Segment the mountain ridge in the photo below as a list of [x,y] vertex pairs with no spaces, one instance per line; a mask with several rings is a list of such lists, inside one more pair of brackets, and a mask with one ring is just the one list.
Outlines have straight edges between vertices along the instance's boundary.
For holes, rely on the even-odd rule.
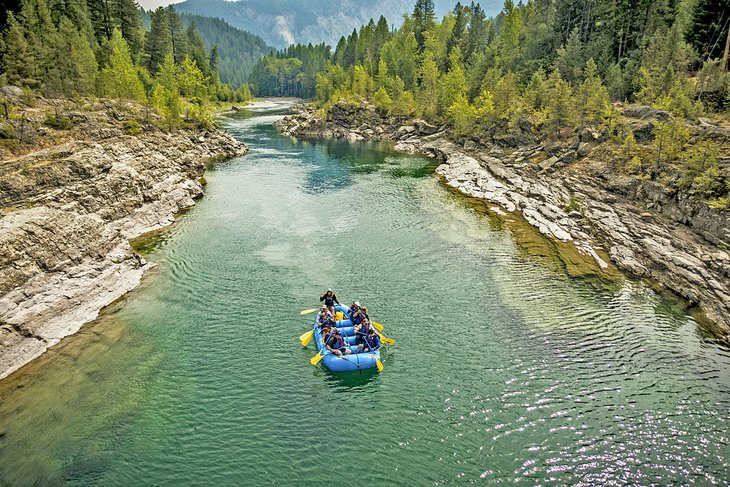
[[[248,31],[263,38],[271,46],[282,48],[295,43],[316,44],[324,42],[334,47],[341,36],[350,34],[353,29],[358,29],[372,18],[377,21],[381,14],[385,16],[390,25],[401,25],[402,15],[413,10],[414,0],[301,0],[295,3],[285,0],[269,0],[263,3],[252,0],[229,1],[223,0],[187,0],[173,6],[178,12],[194,14],[222,19],[234,27]],[[435,0],[435,12],[438,18],[454,8],[458,0]],[[488,16],[495,15],[502,9],[502,2],[498,0],[489,0],[481,3]]]

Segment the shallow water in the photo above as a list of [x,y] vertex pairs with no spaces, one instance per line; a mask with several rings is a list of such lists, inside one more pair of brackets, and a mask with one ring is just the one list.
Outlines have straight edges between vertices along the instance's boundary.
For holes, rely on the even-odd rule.
[[[341,482],[409,485],[466,483],[581,484],[729,484],[730,353],[702,338],[693,319],[638,281],[627,279],[608,285],[570,278],[546,258],[525,253],[507,232],[431,177],[434,161],[400,155],[379,144],[292,140],[278,135],[270,124],[278,115],[270,110],[224,119],[225,127],[252,147],[250,155],[219,163],[207,173],[206,196],[168,232],[145,245],[146,258],[159,264],[138,290],[39,360],[0,383],[0,485],[242,485]],[[315,347],[301,350],[297,338],[310,324],[298,311],[318,305],[317,295],[330,286],[343,301],[360,300],[398,343],[383,352],[384,372],[336,376],[308,363]]]

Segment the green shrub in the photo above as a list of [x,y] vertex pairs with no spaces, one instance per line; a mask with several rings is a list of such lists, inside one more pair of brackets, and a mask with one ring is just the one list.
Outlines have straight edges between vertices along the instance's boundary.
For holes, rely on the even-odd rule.
[[60,116],[53,113],[46,114],[45,125],[55,129],[61,130],[65,130],[69,129],[72,125],[72,120],[68,117]]
[[131,119],[133,120],[128,120],[124,122],[123,126],[126,134],[132,136],[136,136],[142,134],[142,128],[140,124],[137,120]]

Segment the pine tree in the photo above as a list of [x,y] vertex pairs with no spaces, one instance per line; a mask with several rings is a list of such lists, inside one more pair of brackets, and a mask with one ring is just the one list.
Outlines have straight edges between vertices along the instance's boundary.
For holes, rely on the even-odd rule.
[[30,49],[36,62],[33,65],[32,77],[43,83],[46,95],[56,94],[60,90],[58,69],[54,58],[55,52],[54,47],[60,42],[56,28],[52,20],[51,14],[46,0],[25,0],[22,5],[20,13],[20,21]]
[[428,118],[434,117],[437,113],[438,109],[438,102],[437,98],[438,90],[439,70],[430,52],[426,51],[420,73],[421,80],[420,89],[420,102],[424,115]]
[[204,42],[202,38],[198,32],[194,21],[192,21],[188,27],[186,34],[188,41],[190,56],[195,62],[198,67],[202,72],[204,76],[209,77],[211,73],[210,61],[207,55]]
[[489,24],[487,20],[486,15],[480,4],[472,1],[469,9],[470,15],[469,26],[464,55],[464,59],[468,63],[478,54],[483,52],[487,45],[491,41],[488,30]]
[[576,100],[578,111],[578,120],[580,124],[586,123],[598,124],[609,105],[609,96],[606,88],[597,74],[597,66],[591,57],[586,63],[583,81],[577,89]]
[[522,29],[522,24],[521,13],[518,7],[515,6],[513,0],[505,0],[503,11],[502,29],[499,36],[499,42],[498,53],[500,61],[500,66],[506,69],[510,69],[514,67],[517,59],[520,57],[520,37]]
[[570,85],[560,76],[560,72],[556,69],[551,74],[548,80],[548,90],[549,96],[547,106],[547,118],[545,124],[546,129],[557,134],[564,128],[569,126],[573,126],[575,121],[575,103]]
[[458,46],[453,49],[450,58],[451,70],[440,78],[438,85],[438,96],[439,110],[443,112],[447,111],[458,100],[462,97],[466,98],[467,90],[466,80],[464,72],[461,51]]
[[188,38],[179,16],[172,5],[169,5],[166,10],[170,32],[170,36],[172,43],[173,53],[174,59],[176,64],[180,64],[189,53],[189,47]]
[[89,94],[93,92],[98,68],[95,56],[87,37],[78,31],[69,18],[63,18],[59,26],[60,42],[56,47],[57,53],[56,57],[61,81],[61,92],[66,95],[79,94]]
[[577,85],[581,78],[582,69],[586,62],[583,52],[584,48],[580,39],[577,27],[571,34],[566,43],[557,50],[557,58],[555,62],[555,67],[560,71],[561,77],[572,85]]
[[[446,45],[446,53],[447,59],[454,47],[459,46],[464,52],[466,41],[465,37],[467,32],[467,9],[459,3],[457,3],[453,11],[455,18],[454,25]],[[444,70],[447,71],[451,67],[447,65]]]
[[155,75],[158,71],[160,66],[164,61],[167,55],[173,53],[172,37],[170,33],[170,29],[167,12],[164,8],[160,7],[151,13],[151,27],[146,36],[145,47],[145,52],[147,60],[146,65],[152,75]]
[[153,92],[153,105],[158,112],[164,117],[168,127],[171,130],[179,126],[180,122],[181,103],[179,87],[178,83],[177,70],[172,53],[168,53],[160,66]]
[[420,53],[423,50],[425,39],[424,33],[434,27],[435,21],[434,4],[433,0],[416,0],[412,17],[413,17],[413,30],[418,47]]
[[7,24],[3,37],[4,50],[0,53],[0,67],[5,73],[7,78],[7,82],[13,85],[19,86],[23,84],[22,82],[34,76],[37,70],[35,57],[28,44],[24,35],[23,28],[16,19],[12,12],[8,12],[6,24]]
[[92,26],[98,43],[101,44],[105,41],[111,38],[114,23],[113,22],[112,7],[111,0],[87,0],[89,15]]
[[114,26],[120,30],[130,49],[133,59],[137,59],[143,48],[143,39],[144,33],[137,3],[133,0],[111,0],[110,8]]
[[137,70],[132,61],[130,50],[126,42],[118,29],[114,29],[108,44],[108,48],[110,52],[108,65],[103,69],[100,76],[102,91],[105,96],[120,100],[144,100],[144,88],[139,78]]

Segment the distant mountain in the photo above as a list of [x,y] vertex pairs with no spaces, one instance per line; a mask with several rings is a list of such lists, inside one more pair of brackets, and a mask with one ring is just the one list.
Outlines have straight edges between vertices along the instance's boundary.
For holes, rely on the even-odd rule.
[[[372,18],[376,20],[383,14],[391,25],[396,26],[401,25],[403,13],[412,11],[416,0],[243,0],[237,1],[215,0],[187,0],[174,6],[177,11],[223,19],[233,26],[246,30],[262,37],[269,44],[278,47],[283,47],[295,43],[318,43],[325,42],[334,46],[341,36],[349,34]],[[487,0],[480,2],[487,15],[496,15],[502,8],[503,0]],[[436,14],[440,17],[453,8],[458,0],[435,0]]]
[[274,48],[267,44],[261,37],[232,26],[220,19],[185,13],[181,13],[180,17],[186,26],[194,21],[197,29],[209,50],[216,44],[219,49],[219,56],[218,73],[222,82],[237,86],[247,81],[253,67],[258,59],[274,50]]

